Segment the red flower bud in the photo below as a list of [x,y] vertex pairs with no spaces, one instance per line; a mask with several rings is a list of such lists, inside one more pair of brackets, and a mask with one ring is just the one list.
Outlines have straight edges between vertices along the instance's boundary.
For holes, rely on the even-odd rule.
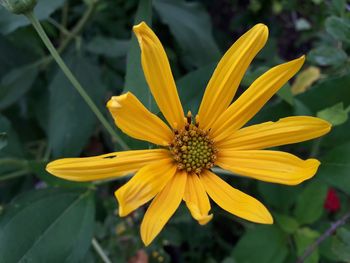
[[324,207],[327,211],[332,213],[337,212],[340,208],[340,201],[337,193],[334,189],[330,188],[328,191],[327,195],[325,200]]

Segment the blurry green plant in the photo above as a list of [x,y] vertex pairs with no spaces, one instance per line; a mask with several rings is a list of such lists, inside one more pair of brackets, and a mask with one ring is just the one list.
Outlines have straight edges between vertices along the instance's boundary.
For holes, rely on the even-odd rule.
[[[172,66],[184,108],[195,108],[199,105],[205,85],[213,70],[222,50],[226,50],[237,36],[254,24],[262,21],[270,27],[271,33],[267,48],[259,54],[256,62],[250,67],[240,87],[243,91],[265,68],[308,52],[308,65],[319,69],[319,75],[305,66],[306,73],[298,86],[301,92],[294,92],[288,84],[251,123],[256,123],[293,115],[317,115],[331,121],[336,125],[331,133],[322,139],[303,144],[286,146],[287,150],[304,157],[314,156],[321,159],[322,164],[315,180],[302,186],[284,187],[223,175],[235,186],[254,194],[270,208],[277,222],[271,227],[256,226],[232,217],[214,208],[214,221],[204,228],[196,225],[184,209],[180,209],[159,238],[146,252],[150,262],[253,262],[294,262],[299,258],[301,262],[348,262],[350,249],[349,226],[343,226],[349,218],[350,172],[349,70],[349,8],[344,0],[318,1],[277,0],[259,1],[239,1],[129,0],[101,0],[90,11],[91,1],[39,0],[35,13],[57,49],[101,112],[107,117],[103,104],[109,97],[130,90],[157,114],[158,110],[149,96],[139,62],[141,57],[135,39],[131,37],[131,26],[142,20],[150,22],[162,38]],[[92,184],[74,184],[51,177],[44,170],[47,161],[64,156],[90,156],[121,149],[120,145],[112,140],[54,63],[25,17],[11,14],[0,7],[0,238],[0,262],[17,262],[29,259],[36,262],[126,262],[132,257],[145,259],[137,229],[143,213],[134,213],[125,220],[110,212],[118,208],[111,193],[124,182]],[[329,188],[333,188],[339,198],[339,210],[329,211],[323,207]],[[118,130],[118,135],[133,149],[149,146],[141,142],[130,141]]]

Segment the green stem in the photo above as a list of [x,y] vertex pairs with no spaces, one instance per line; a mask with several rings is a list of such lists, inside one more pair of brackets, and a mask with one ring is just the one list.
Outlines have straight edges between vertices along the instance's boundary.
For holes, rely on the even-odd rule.
[[0,182],[3,181],[16,178],[23,176],[27,174],[28,174],[29,171],[27,170],[18,170],[20,171],[16,171],[2,176],[0,176]]
[[97,240],[94,238],[93,237],[92,242],[93,247],[97,253],[101,258],[104,263],[112,263],[112,262],[105,253],[102,248],[99,244]]
[[23,167],[27,167],[28,164],[26,160],[19,159],[7,158],[2,158],[4,159],[0,159],[0,167],[3,166],[9,165],[14,166]]
[[60,53],[68,46],[72,39],[73,39],[79,34],[94,12],[96,5],[97,1],[93,1],[93,3],[89,5],[87,10],[84,13],[82,17],[78,22],[70,33],[62,42],[58,50],[59,54]]
[[310,157],[316,157],[314,158],[318,157],[321,145],[322,139],[323,138],[319,138],[317,139],[313,142],[312,147],[310,153]]
[[26,13],[26,15],[29,20],[32,24],[35,29],[43,42],[50,52],[52,56],[71,83],[85,101],[108,132],[124,150],[129,149],[125,142],[121,139],[113,128],[107,120],[99,110],[95,103],[92,100],[86,92],[62,59],[57,51],[49,39],[41,25],[39,21],[36,17],[33,12]]

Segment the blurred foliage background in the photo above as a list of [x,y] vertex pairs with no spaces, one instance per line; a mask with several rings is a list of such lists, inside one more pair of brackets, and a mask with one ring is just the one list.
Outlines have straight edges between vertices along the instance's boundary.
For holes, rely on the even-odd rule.
[[[140,51],[131,30],[133,25],[143,20],[150,24],[164,45],[171,64],[185,110],[196,112],[208,79],[221,56],[240,35],[255,24],[261,22],[269,26],[270,34],[267,45],[254,61],[241,84],[240,92],[244,91],[254,79],[269,68],[282,62],[306,54],[308,59],[299,74],[274,97],[254,119],[252,123],[273,120],[292,115],[313,115],[326,119],[334,125],[332,132],[321,139],[282,148],[303,158],[318,157],[323,163],[314,179],[294,187],[271,184],[229,175],[223,175],[231,184],[261,200],[273,213],[276,223],[271,226],[260,226],[236,218],[213,205],[214,219],[205,227],[197,225],[183,204],[151,247],[144,248],[139,238],[139,226],[144,210],[140,209],[127,218],[119,218],[113,192],[127,180],[81,184],[60,180],[45,172],[45,165],[50,160],[62,157],[90,156],[120,150],[120,145],[112,140],[48,54],[46,49],[25,17],[14,15],[0,7],[0,262],[110,262],[126,262],[146,262],[269,263],[294,262],[335,223],[341,225],[318,246],[314,248],[304,262],[350,262],[350,226],[342,223],[349,217],[350,177],[350,121],[348,117],[350,109],[350,21],[349,6],[345,0],[312,1],[288,0],[241,1],[237,0],[203,1],[168,0],[84,0],[39,0],[35,11],[50,38],[79,80],[101,110],[113,123],[104,106],[110,96],[132,90],[154,113],[158,111],[150,96],[140,65]],[[129,138],[117,131],[131,149],[148,148],[147,144]]]

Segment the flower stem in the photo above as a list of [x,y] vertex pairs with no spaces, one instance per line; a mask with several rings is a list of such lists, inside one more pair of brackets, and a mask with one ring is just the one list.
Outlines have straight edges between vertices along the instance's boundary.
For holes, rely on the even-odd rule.
[[51,42],[48,37],[41,25],[39,21],[36,17],[33,12],[30,12],[25,15],[29,20],[37,32],[43,42],[48,49],[52,56],[71,83],[85,101],[107,131],[124,150],[129,149],[129,148],[116,132],[114,129],[100,111],[96,105],[89,96],[83,88],[79,82],[67,66]]
[[329,227],[319,238],[306,249],[302,255],[296,262],[297,263],[303,263],[315,250],[322,242],[334,233],[338,228],[342,226],[349,220],[350,220],[350,211],[345,214],[338,220]]
[[20,177],[25,175],[29,173],[29,171],[25,169],[26,170],[19,170],[2,176],[0,176],[0,182],[3,181],[4,181]]
[[104,263],[112,263],[112,262],[107,256],[98,242],[94,237],[92,240],[93,249],[94,248],[97,253],[101,258]]

